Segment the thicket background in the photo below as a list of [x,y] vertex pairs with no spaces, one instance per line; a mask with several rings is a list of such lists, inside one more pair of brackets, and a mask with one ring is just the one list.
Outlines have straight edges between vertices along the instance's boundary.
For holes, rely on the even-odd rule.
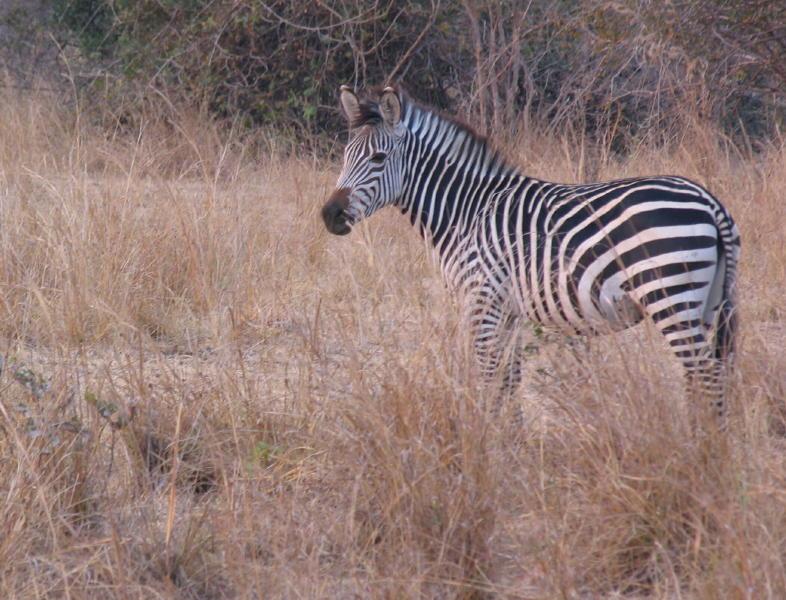
[[718,124],[737,139],[756,141],[777,134],[786,114],[786,3],[767,0],[675,0],[667,2],[647,0],[373,0],[322,0],[310,2],[279,0],[57,0],[25,2],[5,0],[2,14],[5,60],[16,84],[27,85],[40,76],[58,80],[86,104],[110,110],[112,119],[131,120],[146,103],[187,103],[245,126],[268,125],[294,133],[300,140],[337,131],[341,125],[335,101],[336,89],[341,82],[360,86],[398,79],[418,98],[470,118],[480,129],[508,137],[534,122],[558,133],[566,128],[608,138],[616,150],[626,148],[632,138],[655,135],[663,141],[682,129],[686,114]]

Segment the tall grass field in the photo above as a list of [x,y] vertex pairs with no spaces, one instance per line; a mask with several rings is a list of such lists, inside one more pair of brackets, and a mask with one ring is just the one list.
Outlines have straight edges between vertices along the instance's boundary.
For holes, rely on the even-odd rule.
[[786,140],[753,150],[730,142],[710,126],[694,120],[669,146],[639,144],[622,158],[577,136],[548,137],[529,130],[504,149],[531,176],[571,183],[649,174],[682,174],[706,186],[730,209],[742,233],[740,276],[741,329],[728,432],[702,436],[690,427],[679,368],[648,326],[580,344],[533,332],[522,399],[525,423],[514,427],[510,407],[492,415],[478,387],[458,311],[423,240],[395,209],[384,210],[342,239],[326,233],[318,213],[339,172],[339,163],[291,150],[271,135],[243,133],[186,110],[141,117],[109,129],[45,96],[4,93],[0,106],[0,507],[0,598],[52,598],[563,598],[786,598]]

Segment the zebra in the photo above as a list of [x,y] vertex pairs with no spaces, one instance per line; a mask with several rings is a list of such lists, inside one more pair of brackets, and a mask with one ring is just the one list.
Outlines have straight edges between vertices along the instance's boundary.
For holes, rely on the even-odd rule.
[[411,99],[398,85],[368,91],[359,97],[349,86],[340,86],[340,107],[348,120],[350,135],[336,187],[320,212],[329,233],[346,236],[356,224],[387,205],[396,206],[433,246],[448,287],[462,297],[482,379],[497,382],[501,398],[512,393],[521,382],[524,351],[516,336],[526,322],[583,337],[624,330],[649,317],[683,367],[690,393],[707,398],[712,409],[722,421],[726,411],[726,377],[733,358],[737,328],[736,270],[740,254],[740,234],[728,210],[703,187],[681,176],[641,177],[591,184],[564,184],[538,180],[524,174],[467,125]]

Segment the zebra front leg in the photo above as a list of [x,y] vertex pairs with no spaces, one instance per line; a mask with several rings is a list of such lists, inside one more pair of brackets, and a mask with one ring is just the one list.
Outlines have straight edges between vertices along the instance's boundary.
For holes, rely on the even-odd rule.
[[[516,314],[497,305],[484,304],[473,310],[472,332],[475,355],[484,395],[493,399],[491,409],[493,415],[499,415],[503,407],[507,405],[513,400],[521,382],[523,370],[523,347],[521,343],[521,320]],[[521,419],[521,415],[517,413],[517,421]]]

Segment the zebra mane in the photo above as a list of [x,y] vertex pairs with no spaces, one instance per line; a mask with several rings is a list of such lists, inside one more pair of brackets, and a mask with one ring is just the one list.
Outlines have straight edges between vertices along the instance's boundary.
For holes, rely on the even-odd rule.
[[[470,125],[458,117],[448,114],[441,110],[412,99],[403,87],[399,85],[394,85],[402,104],[402,115],[408,115],[414,110],[436,116],[439,120],[449,123],[458,131],[463,132],[477,144],[481,146],[493,159],[507,165],[509,161],[494,145],[487,136],[479,133]],[[355,129],[365,126],[375,126],[381,124],[383,119],[379,106],[380,98],[384,90],[384,86],[374,86],[365,91],[359,101],[359,112],[351,118],[350,129]]]
[[365,93],[363,97],[359,99],[359,109],[357,113],[350,116],[350,121],[349,123],[350,129],[356,129],[368,125],[379,125],[382,121],[382,115],[379,108],[379,97],[381,93],[381,89],[373,88]]
[[[383,120],[382,114],[379,105],[380,99],[384,91],[385,86],[380,85],[368,88],[363,92],[359,98],[358,112],[350,116],[349,129],[356,129],[368,125],[373,126],[381,124]],[[402,103],[403,108],[412,102],[405,90],[398,85],[393,86],[396,90]]]

